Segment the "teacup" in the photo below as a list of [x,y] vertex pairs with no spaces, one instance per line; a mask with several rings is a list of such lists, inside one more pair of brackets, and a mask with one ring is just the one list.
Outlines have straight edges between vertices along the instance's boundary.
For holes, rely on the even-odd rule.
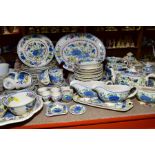
[[16,77],[16,81],[15,79],[16,83],[16,89],[19,89],[28,87],[32,85],[32,78],[30,74],[26,72],[22,71],[23,72],[19,72]]
[[64,79],[63,76],[63,70],[61,69],[50,69],[49,72],[49,77],[51,82],[55,85],[62,83]]
[[[103,84],[105,85],[98,86],[93,90],[97,91],[98,95],[100,98],[102,100],[106,102],[121,102],[126,100],[127,99],[135,96],[137,92],[137,89],[133,87],[133,88],[130,87],[126,85],[107,85]],[[131,91],[134,90],[133,92]]]
[[62,95],[61,92],[57,91],[59,92],[51,92],[51,97],[54,102],[57,101],[58,101],[62,99]]
[[12,89],[16,89],[14,88],[19,89],[28,87],[32,85],[32,78],[30,74],[26,72],[23,71],[18,73],[16,72],[10,72],[7,77],[3,80],[3,84],[4,88],[11,90]]
[[9,64],[7,63],[0,63],[0,76],[6,76],[9,72]]
[[137,94],[136,95],[138,99],[144,102],[149,103],[155,103],[155,88],[149,87],[138,87]]
[[62,101],[66,102],[70,102],[72,100],[73,96],[73,90],[71,89],[69,90],[63,90],[62,93]]
[[39,95],[42,95],[42,93],[48,91],[48,88],[46,87],[42,87],[37,90],[37,91]]
[[43,91],[41,95],[42,97],[44,102],[50,101],[51,97],[51,92],[49,91],[44,91],[44,93]]
[[6,89],[10,90],[15,89],[16,85],[15,87],[16,84],[14,80],[8,77],[7,79],[6,77],[3,81],[3,87]]

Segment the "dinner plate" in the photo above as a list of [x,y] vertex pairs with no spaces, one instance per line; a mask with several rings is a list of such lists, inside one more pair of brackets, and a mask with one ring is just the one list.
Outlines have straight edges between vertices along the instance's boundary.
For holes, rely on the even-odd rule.
[[103,61],[104,61],[106,53],[105,47],[102,42],[98,38],[91,34],[87,33],[74,33],[63,36],[57,43],[55,49],[55,55],[57,60],[59,64],[63,63],[65,64],[63,67],[68,70],[73,72],[74,70],[74,66],[77,62],[82,61],[94,60],[95,59],[102,62]]
[[73,73],[76,74],[80,76],[81,75],[82,76],[86,76],[97,75],[102,73],[103,75],[103,71],[101,70],[102,71],[92,72],[93,73],[85,72],[77,72]]
[[85,82],[90,81],[97,81],[102,79],[102,75],[101,77],[95,78],[77,78],[79,77],[74,78],[74,79]]
[[45,36],[37,34],[33,35],[28,35],[23,37],[19,42],[17,46],[17,51],[19,59],[26,65],[30,67],[41,67],[46,65],[53,59],[54,53],[54,48],[53,44],[51,40]]
[[82,68],[75,66],[74,69],[74,73],[76,70],[81,71],[85,71],[83,72],[87,71],[94,72],[92,71],[97,71],[103,69],[103,68],[102,64],[100,67],[96,68],[89,68],[85,69],[87,68]]
[[77,80],[85,82],[90,81],[97,81],[102,79],[103,77],[103,76],[96,78],[92,78],[94,79],[90,78],[86,79],[80,78],[75,78],[74,74],[70,74],[67,79],[69,83],[74,80]]
[[43,106],[43,102],[41,97],[39,96],[37,96],[37,100],[32,110],[32,111],[29,112],[21,116],[17,116],[8,111],[1,119],[0,117],[0,126],[2,126],[10,124],[22,122],[27,120],[34,116],[37,112],[41,110]]
[[103,75],[102,71],[101,73],[93,75],[89,74],[90,75],[84,75],[76,74],[75,72],[74,76],[75,74],[75,78],[80,78],[89,79],[93,78],[102,77]]

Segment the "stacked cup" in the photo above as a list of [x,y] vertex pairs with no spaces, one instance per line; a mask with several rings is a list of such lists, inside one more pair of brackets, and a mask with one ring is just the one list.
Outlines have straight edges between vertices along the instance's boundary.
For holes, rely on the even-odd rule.
[[64,85],[62,88],[61,86],[62,97],[62,101],[66,102],[70,102],[72,100],[73,96],[73,89],[72,89],[68,86],[65,87]]
[[58,87],[53,87],[50,89],[51,93],[51,97],[54,102],[57,101],[61,100],[62,96],[61,89]]

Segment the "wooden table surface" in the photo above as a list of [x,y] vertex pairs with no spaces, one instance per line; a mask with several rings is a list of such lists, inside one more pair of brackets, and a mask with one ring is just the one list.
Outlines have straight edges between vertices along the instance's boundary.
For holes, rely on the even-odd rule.
[[141,105],[138,101],[134,99],[133,101],[134,103],[134,107],[130,110],[126,112],[117,112],[115,111],[102,109],[88,106],[86,106],[87,110],[85,114],[79,115],[73,115],[69,113],[65,115],[50,117],[45,116],[45,114],[46,106],[44,105],[43,109],[28,120],[19,123],[7,125],[0,128],[24,128],[28,129],[39,128],[66,128],[64,129],[71,128],[77,128],[79,129],[84,128],[82,129],[91,128],[121,128],[155,128],[155,106]]

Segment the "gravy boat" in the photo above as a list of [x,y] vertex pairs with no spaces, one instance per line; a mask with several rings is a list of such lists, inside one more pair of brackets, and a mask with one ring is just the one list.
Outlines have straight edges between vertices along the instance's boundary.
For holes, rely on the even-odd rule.
[[[92,90],[95,90],[98,94],[99,98],[105,102],[120,102],[124,101],[129,98],[130,98],[136,95],[137,91],[138,90],[134,87],[132,88],[126,85],[109,85],[103,84],[105,85],[98,86]],[[134,90],[133,92],[131,91]]]

